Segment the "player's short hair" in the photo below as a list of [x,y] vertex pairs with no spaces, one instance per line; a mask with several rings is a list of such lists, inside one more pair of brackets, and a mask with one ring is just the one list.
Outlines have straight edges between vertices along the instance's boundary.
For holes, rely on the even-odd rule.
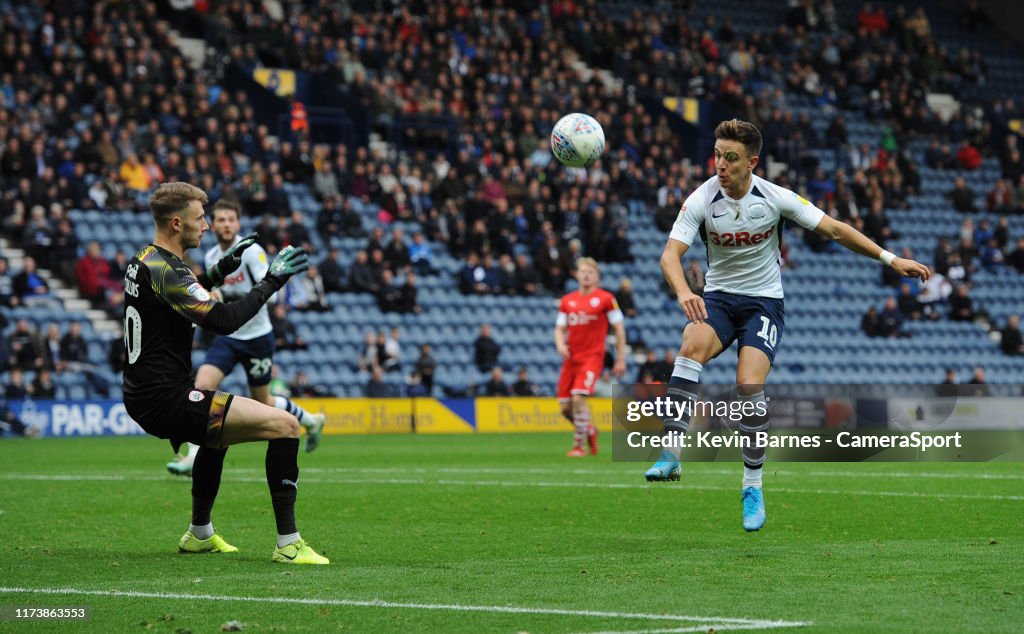
[[242,207],[240,202],[232,198],[219,198],[210,209],[211,217],[215,217],[218,211],[231,211],[235,212],[236,216],[240,219],[242,215]]
[[747,152],[749,157],[759,156],[762,148],[763,139],[761,133],[755,125],[749,122],[737,119],[730,119],[732,120],[723,121],[715,128],[715,135],[716,139],[738,141],[743,145]]
[[577,262],[577,269],[580,266],[585,265],[589,266],[595,270],[600,275],[600,267],[598,263],[594,258],[590,257],[581,257]]
[[209,199],[206,193],[200,188],[184,182],[162,183],[152,194],[150,198],[150,205],[153,217],[157,226],[162,228],[167,226],[172,217],[184,211],[193,200],[205,205]]

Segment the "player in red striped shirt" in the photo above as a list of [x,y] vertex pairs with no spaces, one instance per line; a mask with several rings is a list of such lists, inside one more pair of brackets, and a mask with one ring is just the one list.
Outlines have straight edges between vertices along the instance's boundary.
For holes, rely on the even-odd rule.
[[586,398],[593,394],[595,384],[604,367],[605,345],[609,324],[613,327],[616,340],[616,349],[613,374],[620,378],[626,370],[626,339],[623,315],[611,293],[599,287],[600,276],[599,265],[593,258],[585,257],[578,260],[576,277],[580,289],[563,297],[560,303],[554,334],[555,347],[564,360],[559,380],[557,393],[562,413],[574,426],[574,446],[567,454],[570,458],[586,456],[582,443],[587,440],[591,456],[597,454],[597,429],[591,424],[590,413]]

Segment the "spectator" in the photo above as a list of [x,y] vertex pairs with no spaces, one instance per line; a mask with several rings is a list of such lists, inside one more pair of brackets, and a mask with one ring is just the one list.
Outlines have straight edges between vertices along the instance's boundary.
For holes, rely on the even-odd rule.
[[13,283],[13,279],[8,268],[8,261],[4,258],[0,257],[0,306],[7,307],[12,307],[19,304],[20,300],[14,292]]
[[53,228],[46,216],[45,208],[41,205],[34,205],[32,209],[28,225],[22,232],[22,247],[35,262],[47,262],[53,242]]
[[975,200],[975,193],[971,187],[967,186],[963,177],[957,177],[953,189],[947,192],[946,196],[950,199],[954,209],[960,212],[977,212],[978,210]]
[[36,262],[33,257],[25,256],[23,263],[23,270],[13,278],[13,291],[22,304],[29,303],[35,300],[49,298],[49,288],[46,282],[36,269]]
[[60,328],[58,324],[54,322],[49,324],[42,341],[42,347],[43,367],[60,372],[64,370],[65,366],[61,353],[61,339]]
[[43,351],[43,343],[38,333],[26,319],[20,319],[16,322],[15,329],[7,338],[7,348],[10,355],[9,363],[11,367],[25,370],[38,368],[44,366]]
[[414,370],[409,373],[405,380],[404,391],[404,396],[409,397],[424,397],[429,396],[425,386],[423,385],[421,377],[417,371]]
[[126,188],[135,192],[147,192],[151,187],[153,179],[151,175],[142,164],[138,161],[138,157],[133,153],[128,155],[120,167],[120,178],[125,184]]
[[953,285],[969,283],[971,279],[971,266],[962,263],[960,253],[954,252],[949,255],[948,260],[947,278]]
[[53,237],[53,242],[49,260],[50,269],[63,281],[70,282],[75,278],[75,268],[79,241],[69,220],[61,217]]
[[982,267],[986,270],[991,272],[1000,268],[1006,264],[1003,252],[999,247],[996,238],[993,237],[988,239],[985,243],[981,245],[980,254],[980,259]]
[[400,333],[398,327],[393,327],[390,331],[390,335],[385,338],[384,345],[385,358],[381,364],[385,371],[400,371],[401,354]]
[[358,358],[357,367],[359,371],[370,371],[374,367],[379,366],[380,354],[377,349],[377,336],[371,331],[367,331],[364,337],[364,343],[363,348]]
[[303,370],[297,370],[292,382],[289,385],[289,391],[293,397],[320,397],[327,396],[326,389],[311,382]]
[[921,288],[917,296],[918,301],[922,304],[923,310],[925,315],[932,319],[939,319],[939,313],[935,308],[935,304],[944,303],[952,293],[952,286],[944,276],[936,272],[932,271],[927,281],[921,284]]
[[1009,216],[1003,215],[998,218],[997,227],[993,233],[993,237],[996,241],[996,246],[1005,253],[1009,244],[1010,236]]
[[27,398],[30,394],[28,387],[25,384],[24,374],[21,368],[15,367],[9,373],[8,383],[4,388],[4,397],[8,400],[21,400]]
[[490,371],[498,362],[501,350],[501,346],[491,337],[491,328],[489,324],[482,324],[477,338],[474,343],[474,361],[478,370],[485,373]]
[[975,170],[981,167],[982,161],[981,153],[965,138],[961,143],[956,154],[956,157],[959,167],[965,170]]
[[422,307],[417,303],[418,292],[416,286],[416,277],[414,273],[410,271],[406,276],[405,282],[400,289],[400,297],[398,307],[398,312],[409,314],[418,314],[423,311]]
[[30,437],[36,436],[39,432],[35,428],[27,426],[17,417],[4,398],[0,398],[0,431],[7,431],[21,436]]
[[383,370],[380,366],[375,366],[372,370],[371,377],[367,384],[364,392],[366,397],[371,398],[387,398],[397,396],[395,386],[385,381]]
[[393,273],[386,268],[383,272],[382,282],[377,293],[377,300],[378,306],[381,312],[402,312],[402,290],[394,285],[394,278]]
[[650,377],[652,382],[660,368],[661,364],[658,360],[654,349],[648,349],[646,353],[645,360],[638,370],[636,377],[636,383],[644,383],[644,377]]
[[873,338],[882,336],[882,323],[876,307],[872,306],[868,310],[863,316],[861,322],[861,329],[867,337]]
[[869,1],[862,6],[862,8],[857,15],[857,19],[859,27],[869,34],[878,34],[885,35],[889,30],[889,22],[883,7],[875,8]]
[[1017,240],[1015,251],[1011,253],[1007,259],[1007,263],[1014,268],[1020,273],[1024,274],[1024,237],[1022,237]]
[[384,249],[384,259],[388,267],[393,271],[398,271],[410,263],[410,248],[405,244],[404,237],[404,233],[401,228],[395,227],[392,231],[391,240]]
[[371,371],[373,366],[378,366],[384,371],[390,371],[398,364],[392,360],[389,354],[387,345],[388,341],[387,335],[383,330],[377,333],[375,342],[373,347],[373,351],[376,355],[376,360],[371,366]]
[[367,292],[375,295],[379,292],[380,287],[372,268],[368,261],[367,251],[363,250],[356,251],[355,259],[351,267],[349,281],[349,290],[356,292]]
[[656,367],[656,371],[654,375],[655,380],[661,383],[668,383],[671,376],[674,370],[674,366],[676,355],[676,351],[672,349],[666,349],[661,362]]
[[432,275],[436,272],[433,267],[433,252],[423,233],[417,231],[413,236],[413,244],[408,250],[408,257],[415,271],[421,275]]
[[323,282],[324,290],[328,293],[338,293],[347,291],[345,271],[339,260],[340,250],[336,247],[331,247],[326,258],[320,262],[319,269]]
[[479,262],[478,256],[474,252],[470,252],[466,257],[464,266],[460,274],[459,283],[460,290],[463,294],[474,295],[484,295],[489,294],[489,287],[486,281],[486,270]]
[[310,252],[311,237],[310,233],[305,224],[305,219],[301,211],[296,210],[291,213],[291,218],[285,229],[287,244],[302,248]]
[[422,384],[425,390],[425,395],[430,397],[433,393],[433,386],[437,363],[432,354],[430,344],[425,343],[421,345],[419,357],[415,363],[415,371],[420,376]]
[[287,305],[280,303],[273,306],[270,314],[276,350],[304,350],[308,348],[307,344],[299,334],[296,326],[287,319]]
[[921,320],[923,316],[923,308],[917,297],[913,293],[910,284],[904,282],[900,288],[900,292],[897,303],[900,312],[904,318],[913,321]]
[[1006,327],[1001,331],[1001,341],[1000,346],[1003,353],[1010,356],[1017,356],[1024,355],[1024,341],[1020,327],[1020,316],[1015,314],[1008,318]]
[[608,398],[614,396],[614,381],[610,371],[608,368],[604,368],[601,375],[594,384],[594,396]]
[[986,397],[991,395],[989,388],[987,386],[986,374],[984,368],[980,367],[975,367],[971,380],[966,384],[970,386],[961,393],[966,396],[981,397]]
[[499,366],[495,366],[491,369],[489,380],[477,390],[479,395],[490,397],[505,397],[512,396],[512,392],[503,379],[503,369]]
[[511,389],[513,395],[522,397],[537,396],[540,394],[539,387],[529,379],[528,369],[524,366],[520,366],[517,371],[517,379]]
[[503,253],[498,259],[498,285],[502,295],[514,295],[518,292],[515,279],[515,263],[512,259],[512,256],[507,253]]
[[905,335],[902,331],[903,316],[898,309],[895,297],[888,297],[885,301],[883,308],[879,315],[880,325],[879,332],[879,336],[889,338],[895,338],[904,337]]
[[613,231],[606,248],[607,255],[605,259],[609,262],[633,262],[634,258],[631,254],[630,245],[625,226],[619,225]]
[[33,398],[40,399],[54,399],[57,395],[56,386],[53,380],[50,370],[46,368],[41,368],[37,373],[29,389]]
[[963,322],[969,322],[974,320],[975,316],[975,312],[973,306],[973,302],[968,293],[969,289],[967,284],[962,284],[956,287],[950,300],[950,319],[954,321]]
[[521,295],[530,296],[536,294],[539,286],[539,277],[536,270],[525,254],[520,254],[516,256],[515,264],[516,266],[515,281],[517,294]]
[[302,298],[301,303],[296,307],[300,310],[304,310],[322,312],[330,310],[330,306],[327,300],[324,280],[321,276],[316,266],[310,266],[304,275],[299,278],[298,283],[302,290],[301,294]]
[[100,243],[93,241],[88,244],[85,255],[80,258],[75,267],[75,276],[77,280],[80,295],[96,304],[103,304],[108,290],[120,291],[120,285],[111,279],[111,271],[109,263],[102,257]]
[[986,196],[986,207],[988,211],[1003,214],[1011,213],[1013,208],[1013,202],[1014,192],[1009,180],[1005,179],[998,179],[995,184]]
[[542,284],[553,293],[557,294],[563,292],[565,287],[566,277],[570,269],[570,264],[566,254],[558,245],[558,237],[553,233],[548,233],[545,238],[544,245],[536,253],[534,259]]
[[620,287],[615,293],[616,300],[622,313],[627,317],[636,317],[638,313],[635,300],[632,289],[632,280],[627,277],[623,277],[620,281]]
[[863,232],[881,246],[885,247],[885,243],[890,239],[898,239],[898,236],[893,233],[891,229],[889,220],[884,212],[884,205],[882,199],[877,198],[872,201],[869,214],[864,219],[864,223]]

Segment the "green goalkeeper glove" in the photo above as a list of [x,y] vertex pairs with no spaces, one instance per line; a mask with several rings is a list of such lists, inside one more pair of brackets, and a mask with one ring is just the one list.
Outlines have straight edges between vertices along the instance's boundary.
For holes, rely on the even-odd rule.
[[309,267],[308,257],[306,252],[300,248],[292,246],[287,246],[280,251],[270,266],[267,276],[269,278],[273,278],[277,283],[278,288],[284,286],[288,279],[296,274],[306,271]]
[[226,255],[219,260],[214,266],[210,268],[207,274],[210,281],[214,287],[221,285],[227,276],[235,272],[241,265],[244,250],[256,243],[258,235],[257,233],[252,233],[242,239],[228,251]]

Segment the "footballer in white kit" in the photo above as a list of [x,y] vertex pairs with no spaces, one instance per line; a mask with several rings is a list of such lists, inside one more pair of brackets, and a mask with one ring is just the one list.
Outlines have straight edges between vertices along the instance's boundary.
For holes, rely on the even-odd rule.
[[[786,219],[833,240],[852,251],[878,260],[903,275],[928,279],[928,268],[915,261],[896,257],[852,227],[834,219],[797,194],[754,175],[763,141],[755,125],[735,119],[717,125],[714,151],[716,174],[685,199],[661,257],[661,268],[689,322],[684,328],[683,342],[665,395],[681,404],[695,400],[702,365],[738,340],[737,396],[753,404],[743,411],[767,412],[763,386],[770,371],[783,332],[785,319],[779,244],[781,223]],[[765,458],[765,448],[745,447],[742,492],[743,526],[746,531],[760,530],[766,519],[762,489],[762,468]],[[708,251],[708,269],[703,297],[696,295],[685,281],[681,259],[699,234]],[[665,448],[658,461],[644,474],[649,482],[680,479],[680,447]],[[740,433],[749,438],[769,429],[768,415],[747,417],[740,424]],[[689,418],[665,421],[665,432],[678,438],[688,430]]]
[[[231,373],[237,364],[243,364],[252,398],[291,413],[306,430],[306,452],[313,451],[318,445],[325,418],[323,414],[310,414],[286,397],[271,395],[269,391],[273,361],[274,343],[273,331],[267,307],[263,305],[257,314],[231,335],[216,335],[196,376],[196,389],[216,390],[225,376]],[[241,207],[233,202],[221,198],[212,208],[212,227],[218,243],[207,251],[204,257],[205,268],[209,271],[230,251],[243,240],[256,242],[254,236],[243,238],[239,235]],[[260,245],[255,243],[241,252],[241,264],[235,272],[226,276],[218,290],[222,301],[229,302],[243,297],[268,274],[269,266],[266,253]],[[167,464],[167,470],[176,475],[190,475],[198,448],[190,443],[188,455]]]

